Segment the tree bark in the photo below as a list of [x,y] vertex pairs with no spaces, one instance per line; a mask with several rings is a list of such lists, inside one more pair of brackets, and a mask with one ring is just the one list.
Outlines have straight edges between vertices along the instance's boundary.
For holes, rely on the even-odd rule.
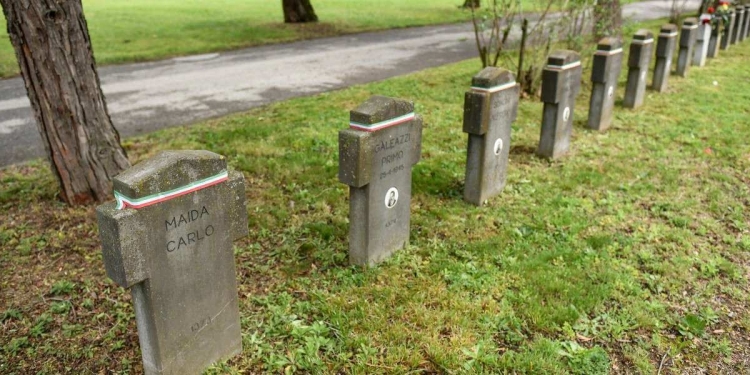
[[474,9],[475,8],[479,8],[481,4],[481,0],[465,0],[464,4],[461,6],[464,8],[470,8]]
[[38,127],[53,170],[60,184],[62,200],[72,205],[108,200],[112,193],[111,178],[130,166],[125,152],[120,145],[120,138],[110,119],[97,72],[89,35],[80,0],[0,0],[7,22],[8,33],[16,54]]
[[282,0],[282,3],[285,23],[296,23],[317,22],[318,19],[310,2],[310,0]]
[[600,4],[594,7],[594,13],[595,29],[594,37],[597,41],[603,37],[607,36],[622,37],[622,11],[620,3],[620,0],[600,0]]

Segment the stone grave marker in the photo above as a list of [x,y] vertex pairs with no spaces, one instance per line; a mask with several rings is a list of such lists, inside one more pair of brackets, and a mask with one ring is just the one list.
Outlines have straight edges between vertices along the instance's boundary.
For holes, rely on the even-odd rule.
[[709,41],[711,37],[711,24],[705,20],[710,21],[710,15],[704,15],[701,18],[701,24],[698,29],[695,48],[693,56],[692,63],[695,66],[701,67],[705,66],[707,58],[709,46]]
[[573,124],[575,101],[580,89],[582,70],[580,56],[576,51],[560,50],[552,53],[548,58],[547,65],[543,70],[542,81],[542,91],[541,98],[544,103],[543,118],[539,145],[536,154],[545,158],[554,159],[564,156],[569,150]]
[[592,74],[591,78],[592,82],[592,90],[590,102],[589,116],[587,126],[590,129],[602,131],[608,129],[611,124],[614,109],[615,95],[622,66],[623,52],[622,43],[620,39],[607,37],[598,42],[597,50],[594,55]]
[[235,272],[233,241],[248,234],[243,174],[228,170],[226,161],[222,156],[206,151],[166,151],[136,165],[114,178],[115,202],[98,206],[97,213],[104,262],[108,276],[117,284],[131,290],[145,374],[200,374],[210,364],[241,352],[239,309]]
[[478,205],[501,192],[505,185],[508,165],[511,136],[511,126],[517,116],[520,89],[513,74],[508,70],[491,67],[487,67],[473,77],[471,90],[466,92],[465,97],[463,131],[468,134],[468,140],[464,198],[467,202]]
[[422,128],[422,119],[414,113],[414,105],[408,101],[380,96],[373,96],[350,113],[350,128],[339,132],[339,181],[350,186],[349,241],[349,260],[352,265],[372,265],[385,259],[408,243],[410,232],[410,207],[412,183],[412,167],[420,160]]
[[628,62],[629,69],[625,95],[623,105],[627,108],[639,108],[643,103],[645,95],[647,82],[647,76],[653,51],[654,40],[653,35],[650,31],[642,29],[636,32],[633,37],[630,47]]
[[745,20],[743,28],[743,31],[744,39],[747,39],[750,35],[750,5],[745,5]]
[[715,25],[712,24],[708,50],[707,55],[708,58],[714,58],[718,56],[721,44],[722,44],[723,27],[723,21],[719,20],[718,19],[718,23]]
[[735,13],[736,15],[734,27],[732,35],[732,44],[735,44],[742,40],[743,40],[742,35],[744,30],[745,16],[745,5],[737,5],[735,8]]
[[676,25],[672,24],[666,24],[661,27],[656,49],[656,63],[654,71],[652,86],[655,91],[661,92],[665,92],[668,86],[668,79],[671,72],[672,61],[678,34]]
[[729,23],[724,25],[723,26],[723,35],[721,41],[721,50],[727,50],[732,43],[733,36],[733,32],[735,25],[736,19],[736,15],[733,10],[729,15]]
[[697,18],[688,18],[683,21],[679,44],[679,51],[676,74],[682,77],[686,77],[690,66],[691,65],[690,60],[693,55],[693,52],[698,34],[699,22]]

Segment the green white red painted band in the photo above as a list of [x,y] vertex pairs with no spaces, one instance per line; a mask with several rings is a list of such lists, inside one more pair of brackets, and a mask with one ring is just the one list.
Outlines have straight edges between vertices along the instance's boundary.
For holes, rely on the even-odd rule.
[[652,38],[648,39],[642,40],[633,40],[631,44],[642,45],[650,44],[654,42],[654,39]]
[[594,53],[597,55],[604,56],[610,56],[622,53],[624,49],[620,48],[616,48],[618,49],[610,50],[598,50]]
[[117,203],[117,209],[121,210],[128,207],[138,209],[162,202],[210,187],[228,180],[228,171],[224,170],[218,174],[189,184],[178,188],[136,199],[130,198],[116,191],[114,193]]
[[414,112],[405,115],[373,124],[363,124],[351,121],[350,122],[350,128],[370,132],[372,132],[390,127],[414,120],[416,116]]
[[576,61],[565,65],[547,65],[546,69],[556,71],[563,71],[567,70],[581,66],[581,62],[580,61]]
[[515,87],[518,84],[514,81],[509,83],[508,83],[488,88],[472,86],[471,89],[472,91],[484,93],[494,93]]

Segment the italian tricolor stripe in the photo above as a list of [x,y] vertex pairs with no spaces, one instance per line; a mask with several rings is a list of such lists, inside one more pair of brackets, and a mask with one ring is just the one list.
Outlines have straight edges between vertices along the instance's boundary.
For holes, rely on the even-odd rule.
[[368,132],[372,132],[414,120],[416,116],[414,112],[398,117],[384,121],[373,124],[363,124],[351,121],[350,122],[350,128],[359,130],[363,130]]
[[117,209],[121,210],[128,207],[138,209],[162,202],[181,196],[210,187],[228,180],[228,171],[224,170],[218,174],[189,184],[178,188],[136,199],[130,198],[115,190],[114,194],[117,202]]
[[473,86],[471,88],[473,91],[485,93],[494,93],[507,89],[515,87],[518,84],[514,81],[508,83],[488,88],[483,87]]

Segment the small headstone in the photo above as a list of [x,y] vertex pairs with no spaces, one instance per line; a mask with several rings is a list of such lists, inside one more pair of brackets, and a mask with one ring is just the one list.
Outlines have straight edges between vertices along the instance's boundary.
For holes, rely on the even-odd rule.
[[351,264],[370,265],[380,262],[408,244],[410,232],[410,207],[412,183],[412,167],[420,160],[422,128],[422,119],[414,114],[414,105],[408,101],[380,96],[373,96],[350,113],[350,128],[339,132],[339,181],[350,186],[349,259]]
[[671,72],[672,61],[678,33],[677,30],[677,26],[673,24],[666,24],[661,27],[656,49],[656,64],[654,70],[653,82],[652,85],[653,89],[659,92],[665,92],[668,86],[668,79]]
[[690,66],[690,60],[693,56],[693,52],[698,34],[699,22],[696,18],[686,18],[683,22],[679,44],[679,51],[676,74],[684,78],[687,74]]
[[707,56],[709,58],[715,58],[718,56],[721,44],[722,44],[723,27],[723,21],[717,20],[716,24],[711,23],[711,32]]
[[653,51],[654,38],[652,33],[647,30],[639,30],[634,35],[630,47],[628,62],[629,69],[625,95],[623,105],[627,108],[639,108],[643,103],[645,95],[647,82],[647,76]]
[[162,153],[131,168],[114,178],[116,202],[98,206],[97,213],[107,275],[120,286],[131,289],[145,374],[200,374],[210,364],[241,352],[241,343],[238,294],[236,285],[233,241],[247,235],[247,214],[245,206],[244,176],[227,168],[226,160],[222,156],[206,151],[171,151]]
[[711,37],[711,32],[710,15],[703,15],[701,18],[701,24],[698,29],[692,63],[695,66],[701,67],[705,66],[707,58],[709,46],[709,41]]
[[734,28],[732,35],[732,44],[735,44],[740,41],[744,39],[743,35],[745,20],[745,5],[736,5],[735,10],[736,18]]
[[590,102],[589,116],[587,126],[590,129],[602,131],[608,129],[611,124],[617,87],[622,65],[623,53],[622,43],[619,39],[613,38],[605,38],[599,41],[594,57],[592,73],[592,90]]
[[721,41],[721,50],[727,50],[732,43],[733,35],[733,31],[735,27],[736,19],[736,15],[733,10],[729,15],[729,22],[727,26],[726,23],[723,27],[723,35]]
[[472,78],[472,88],[465,95],[463,132],[468,133],[468,141],[464,199],[472,204],[480,205],[486,200],[500,193],[505,185],[508,165],[511,136],[511,126],[517,115],[520,89],[513,74],[507,70],[492,67],[488,67]]
[[580,90],[582,68],[579,54],[575,51],[561,50],[552,53],[548,58],[547,66],[543,69],[542,82],[542,92],[541,96],[544,106],[543,119],[539,144],[536,155],[546,158],[555,159],[561,157],[567,153],[569,149],[574,115],[575,100]]
[[744,22],[743,31],[744,39],[746,39],[750,37],[750,5],[745,5],[745,18]]

